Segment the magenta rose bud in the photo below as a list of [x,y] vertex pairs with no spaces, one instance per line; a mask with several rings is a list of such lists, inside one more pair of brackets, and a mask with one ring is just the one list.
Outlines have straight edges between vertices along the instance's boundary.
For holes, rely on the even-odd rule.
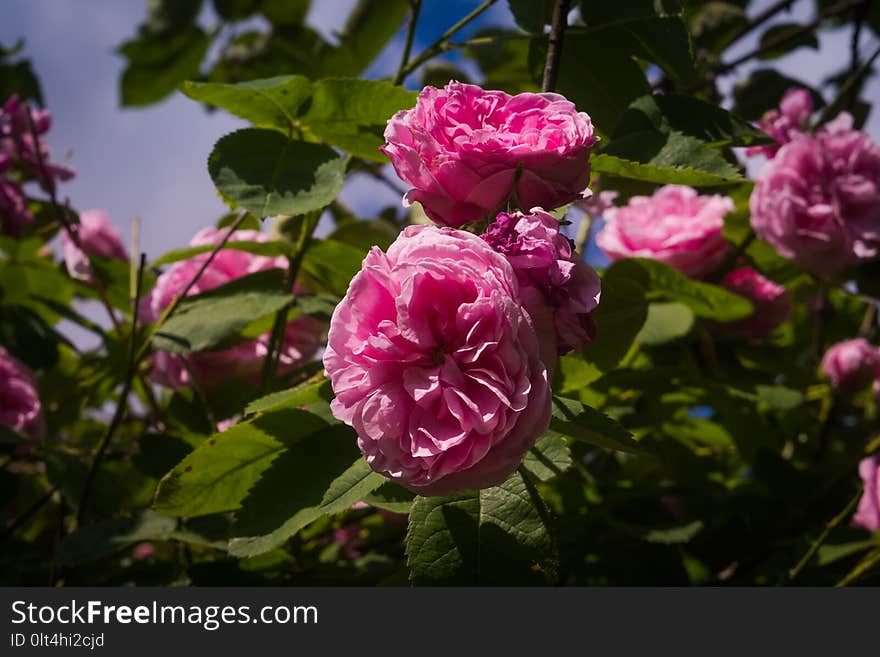
[[[259,382],[270,339],[268,332],[255,339],[242,342],[222,351],[205,351],[182,356],[165,352],[156,352],[151,358],[151,377],[155,382],[171,387],[182,387],[192,385],[194,375],[200,385],[210,389],[220,380],[237,378],[255,384]],[[189,295],[202,293],[249,274],[274,268],[287,268],[287,260],[282,257],[267,257],[231,249],[221,249],[191,289]],[[175,296],[181,293],[211,254],[204,253],[176,263],[160,276],[142,306],[142,314],[146,322],[156,321]],[[308,316],[301,316],[288,323],[280,353],[278,375],[291,372],[313,357],[319,348],[324,324]],[[222,241],[227,229],[206,228],[196,234],[190,242],[190,246],[215,245]],[[232,235],[229,241],[270,241],[268,236],[253,230],[239,230]]]
[[724,216],[735,207],[730,197],[718,195],[699,195],[691,186],[667,185],[660,188],[651,196],[633,196],[625,206],[609,208],[605,214],[606,224],[596,237],[597,246],[612,260],[635,257],[655,259],[675,268],[688,276],[701,277],[713,271],[722,263],[729,251],[729,246],[722,234]]
[[381,149],[390,159],[399,177],[413,187],[404,196],[404,206],[419,201],[431,219],[439,224],[457,227],[486,218],[511,199],[515,206],[524,209],[539,206],[552,209],[580,198],[588,186],[590,148],[596,141],[589,115],[577,111],[573,103],[554,93],[521,93],[513,97],[501,91],[488,91],[474,85],[451,82],[442,89],[426,86],[420,93],[415,108],[396,113],[389,121],[384,134],[387,143]]
[[519,284],[523,303],[533,319],[548,369],[554,368],[557,355],[580,349],[595,338],[595,326],[591,313],[597,307],[600,297],[600,278],[593,269],[577,257],[570,239],[561,233],[559,223],[554,216],[535,206],[529,213],[500,213],[482,237],[497,251],[505,255],[515,271]]
[[830,347],[825,354],[821,364],[824,373],[831,383],[833,388],[842,392],[855,393],[869,386],[874,379],[880,364],[880,353],[863,338],[859,338],[841,342]]
[[758,127],[774,139],[775,143],[747,148],[747,155],[762,154],[769,158],[773,158],[782,145],[789,143],[797,136],[804,133],[809,123],[809,119],[813,112],[813,98],[809,91],[801,88],[788,90],[780,102],[780,109],[767,111],[759,122]]
[[422,495],[443,495],[459,490],[483,488],[499,484],[515,470],[523,456],[548,426],[551,405],[548,378],[531,318],[521,305],[516,274],[508,261],[477,236],[467,232],[430,226],[409,226],[385,252],[373,247],[332,317],[324,363],[336,397],[331,406],[335,416],[356,429],[359,446],[372,469]]
[[859,473],[863,483],[864,491],[852,520],[852,525],[871,531],[880,531],[880,455],[875,455],[862,459],[859,464]]
[[79,224],[73,227],[76,232],[83,249],[80,249],[66,231],[62,232],[63,251],[66,267],[71,277],[86,281],[91,280],[92,274],[88,256],[97,256],[105,258],[127,261],[130,257],[119,233],[112,224],[107,213],[101,210],[89,210],[81,213]]
[[847,268],[878,257],[880,253],[880,149],[864,132],[853,130],[851,117],[844,113],[813,136],[802,135],[785,145],[761,171],[750,199],[751,223],[758,237],[771,244],[780,255],[826,279],[832,278]]
[[717,325],[721,332],[733,332],[758,337],[770,333],[789,318],[792,310],[792,300],[786,288],[766,278],[750,267],[744,266],[730,272],[721,280],[721,286],[751,301],[755,309],[751,316],[735,322]]
[[0,423],[22,434],[35,438],[45,437],[46,429],[35,374],[0,345]]

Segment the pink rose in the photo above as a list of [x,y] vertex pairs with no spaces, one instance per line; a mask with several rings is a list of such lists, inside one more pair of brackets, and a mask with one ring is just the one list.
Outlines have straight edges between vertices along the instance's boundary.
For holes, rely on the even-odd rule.
[[88,255],[119,259],[125,261],[129,259],[128,253],[117,230],[112,224],[107,213],[101,210],[90,210],[80,213],[80,223],[74,227],[85,252],[77,247],[66,231],[62,231],[63,252],[67,270],[71,277],[86,281],[91,280],[92,274]]
[[875,455],[862,459],[859,464],[859,473],[863,483],[864,491],[859,503],[857,510],[852,519],[852,525],[871,531],[880,531],[880,455]]
[[512,197],[515,206],[524,209],[537,206],[553,209],[579,198],[588,186],[590,148],[597,140],[588,114],[577,111],[573,103],[554,93],[523,93],[512,97],[501,91],[486,91],[477,86],[451,82],[444,88],[424,87],[414,109],[398,112],[389,120],[385,133],[387,144],[380,149],[390,158],[398,176],[413,187],[404,197],[405,207],[418,200],[434,222],[455,227],[483,219],[495,212]]
[[535,206],[527,215],[520,213],[500,213],[482,237],[497,251],[505,255],[515,271],[519,284],[522,301],[532,318],[540,339],[555,335],[555,340],[542,339],[542,349],[548,370],[554,368],[557,355],[580,349],[595,338],[595,325],[590,313],[597,307],[600,297],[600,279],[594,270],[576,256],[571,240],[560,232],[559,222],[550,214]]
[[[243,342],[223,351],[208,351],[189,354],[185,358],[177,354],[157,352],[152,356],[151,378],[158,383],[171,387],[191,386],[193,375],[203,387],[210,388],[219,380],[237,378],[253,383],[259,382],[264,360],[267,354],[270,336],[268,332],[256,339]],[[190,291],[189,295],[199,294],[251,273],[274,268],[286,268],[287,263],[284,257],[273,258],[230,249],[223,249],[216,256]],[[205,253],[176,263],[160,276],[144,303],[142,310],[144,320],[150,322],[157,320],[166,306],[186,287],[209,256]],[[288,323],[280,356],[278,373],[283,375],[292,371],[314,356],[319,347],[323,324],[308,316],[301,316]],[[206,228],[195,235],[189,245],[196,246],[220,243],[227,229]],[[255,230],[238,230],[232,236],[229,241],[269,241],[269,237]]]
[[37,388],[36,377],[28,368],[0,345],[0,423],[9,427],[22,434],[36,438],[43,438],[46,433],[46,427],[42,411],[42,407]]
[[831,278],[847,268],[877,257],[880,252],[880,149],[865,133],[851,129],[851,116],[842,114],[813,136],[802,135],[785,145],[760,173],[750,200],[752,226],[759,237],[773,246],[780,255],[825,278]]
[[430,226],[409,226],[385,252],[373,247],[332,317],[324,364],[336,396],[331,406],[335,416],[357,430],[359,446],[371,468],[418,493],[436,495],[497,485],[516,469],[523,456],[549,425],[550,393],[546,369],[540,357],[538,340],[528,313],[522,308],[516,275],[508,261],[475,234]]
[[751,301],[755,310],[749,317],[735,322],[717,325],[719,331],[741,333],[757,337],[770,333],[789,318],[792,308],[792,300],[785,287],[766,278],[750,267],[744,266],[729,272],[721,282],[721,286]]
[[775,143],[751,147],[746,150],[747,155],[763,154],[768,158],[773,158],[781,147],[791,141],[797,136],[803,134],[807,127],[813,111],[813,98],[809,91],[801,88],[788,90],[780,102],[780,109],[767,111],[759,122],[758,127],[774,139]]
[[[20,102],[18,95],[12,95],[0,108],[0,152],[5,153],[22,166],[45,187],[55,185],[56,179],[69,180],[75,174],[68,167],[49,162],[50,148],[39,138],[46,134],[51,126],[51,116],[48,110],[31,108],[28,104]],[[32,121],[34,126],[33,133],[30,127]],[[40,168],[40,160],[43,164],[42,172]],[[34,132],[38,136],[35,143]],[[30,110],[30,121],[27,117]]]
[[150,542],[141,542],[132,549],[132,558],[136,561],[143,561],[153,556],[156,550],[154,544]]
[[852,393],[858,392],[871,384],[880,366],[880,353],[863,338],[859,338],[837,343],[829,348],[822,359],[822,369],[834,388],[843,392]]
[[667,185],[660,188],[651,196],[633,196],[626,206],[609,208],[604,216],[607,222],[596,238],[597,245],[613,260],[631,257],[651,258],[665,263],[692,277],[701,277],[716,269],[726,257],[730,247],[722,234],[724,215],[733,210],[733,201],[728,197],[719,195],[701,196],[691,186]]

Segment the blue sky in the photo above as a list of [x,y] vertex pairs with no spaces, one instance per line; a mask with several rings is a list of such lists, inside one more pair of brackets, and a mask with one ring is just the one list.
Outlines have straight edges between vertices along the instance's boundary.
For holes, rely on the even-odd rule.
[[[42,81],[47,104],[53,113],[54,125],[49,140],[57,157],[67,152],[78,176],[61,188],[76,209],[106,208],[127,237],[132,217],[143,219],[141,246],[153,259],[166,250],[183,245],[200,228],[215,221],[225,210],[207,174],[204,161],[218,137],[244,124],[221,112],[206,114],[200,106],[177,94],[162,103],[142,109],[120,109],[117,85],[124,61],[113,53],[116,46],[131,35],[146,12],[146,0],[4,0],[0,42],[10,44],[20,37],[27,39],[26,53],[34,62]],[[846,29],[824,34],[819,52],[805,49],[774,63],[786,73],[814,83],[847,61],[850,35]],[[426,0],[414,51],[427,44],[462,15],[480,3],[476,0]],[[369,180],[354,180],[343,193],[343,199],[364,216],[399,200],[390,190]],[[355,0],[315,0],[307,22],[326,35],[338,30]],[[397,67],[403,34],[399,35],[369,68],[370,75],[387,75]],[[492,24],[511,25],[512,21],[506,2],[500,1],[470,29]],[[780,16],[782,21],[807,20],[812,16],[813,1],[799,0],[792,14]],[[876,45],[877,39],[865,29],[861,48],[866,54]],[[875,111],[866,129],[876,138],[880,132],[880,118]],[[880,99],[880,84],[874,79],[865,94],[869,98]],[[738,53],[754,48],[758,34],[739,43]],[[737,76],[744,76],[755,64],[739,68]],[[722,83],[729,89],[736,78],[728,77]],[[202,18],[210,23],[210,8]]]

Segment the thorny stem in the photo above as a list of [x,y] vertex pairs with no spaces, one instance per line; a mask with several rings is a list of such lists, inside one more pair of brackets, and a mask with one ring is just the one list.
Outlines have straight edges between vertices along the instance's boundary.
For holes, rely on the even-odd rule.
[[565,30],[567,26],[570,0],[556,0],[552,18],[551,29],[548,40],[548,47],[543,76],[542,87],[542,92],[551,92],[555,90],[559,71],[559,67]]
[[143,273],[146,266],[146,255],[142,253],[137,272],[136,287],[132,315],[128,362],[121,392],[111,421],[99,445],[85,479],[77,511],[77,526],[81,526],[84,519],[89,499],[97,471],[105,453],[113,437],[121,424],[127,408],[127,402],[137,367],[137,332],[139,303],[142,292]]

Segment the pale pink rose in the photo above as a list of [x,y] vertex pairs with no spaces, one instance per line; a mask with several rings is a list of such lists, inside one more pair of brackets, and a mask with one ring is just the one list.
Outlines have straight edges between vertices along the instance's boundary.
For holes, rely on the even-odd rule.
[[688,276],[701,277],[713,271],[722,263],[729,251],[729,246],[722,234],[724,216],[735,207],[730,197],[718,195],[699,195],[691,186],[667,185],[660,188],[651,196],[633,196],[625,206],[609,208],[605,214],[606,224],[597,236],[596,243],[611,260],[634,257],[655,259],[675,268]]
[[746,150],[747,155],[763,154],[768,158],[773,158],[781,147],[806,131],[811,116],[813,112],[813,98],[809,91],[801,88],[797,88],[788,90],[780,102],[780,108],[766,112],[757,126],[774,139],[775,143],[751,147]]
[[119,233],[112,224],[108,214],[101,210],[89,210],[80,213],[80,221],[78,225],[73,226],[82,245],[83,251],[78,247],[66,231],[62,231],[63,252],[67,271],[71,277],[86,281],[92,280],[92,273],[88,255],[127,261],[130,257]]
[[456,227],[491,216],[510,200],[514,206],[523,209],[538,206],[552,209],[580,198],[588,186],[590,148],[596,141],[589,115],[577,111],[573,103],[554,93],[522,93],[512,97],[501,91],[488,91],[474,85],[451,82],[444,88],[424,87],[414,108],[396,113],[389,121],[385,133],[387,144],[380,149],[389,157],[399,177],[413,187],[404,197],[404,206],[419,201],[431,219],[440,224]]
[[[152,356],[151,378],[158,383],[171,387],[192,386],[192,375],[203,387],[212,388],[219,380],[237,378],[252,383],[259,382],[270,339],[268,332],[256,339],[242,342],[222,351],[208,351],[189,354],[185,358],[177,354],[157,352]],[[286,258],[261,256],[231,249],[223,249],[216,256],[190,291],[189,296],[210,290],[248,274],[273,268],[286,268]],[[160,276],[141,308],[145,322],[156,321],[173,298],[184,290],[209,256],[206,252],[176,263]],[[281,375],[291,372],[315,355],[319,347],[324,325],[311,317],[301,316],[288,323],[281,351],[277,373]],[[227,229],[206,228],[196,234],[190,242],[191,246],[219,244]],[[268,236],[254,230],[238,230],[231,236],[230,241],[270,241]]]
[[752,226],[759,237],[773,246],[779,254],[824,278],[832,278],[847,268],[878,257],[880,253],[880,148],[863,132],[851,129],[851,117],[844,113],[813,136],[802,135],[785,145],[760,173],[750,200]]
[[[557,355],[580,349],[595,338],[595,326],[591,313],[599,304],[601,282],[596,272],[579,258],[570,239],[561,233],[559,223],[554,216],[535,206],[529,214],[515,213],[500,213],[482,237],[497,251],[505,255],[516,273],[520,288],[522,302],[533,319],[548,369],[554,368]],[[548,340],[548,336],[555,336],[555,340]]]
[[751,301],[754,307],[753,313],[748,317],[735,322],[716,325],[719,332],[734,332],[759,337],[767,334],[789,319],[792,309],[792,300],[786,288],[766,278],[750,267],[745,266],[734,270],[725,275],[721,282],[721,286]]
[[852,525],[871,531],[880,531],[880,455],[875,455],[862,459],[859,464],[859,473],[863,483],[864,491],[859,503],[857,510],[852,519]]
[[46,428],[37,386],[36,378],[31,370],[0,345],[0,423],[9,427],[22,434],[35,438],[45,437]]
[[837,343],[829,348],[822,359],[822,369],[834,388],[843,392],[852,393],[857,392],[869,386],[874,379],[880,365],[880,352],[862,337]]
[[458,230],[428,226],[409,226],[385,252],[373,247],[332,317],[324,364],[336,396],[331,405],[334,415],[357,430],[359,446],[372,469],[425,496],[497,485],[515,470],[523,456],[549,425],[550,388],[531,318],[522,307],[516,275],[507,260],[476,235]]

